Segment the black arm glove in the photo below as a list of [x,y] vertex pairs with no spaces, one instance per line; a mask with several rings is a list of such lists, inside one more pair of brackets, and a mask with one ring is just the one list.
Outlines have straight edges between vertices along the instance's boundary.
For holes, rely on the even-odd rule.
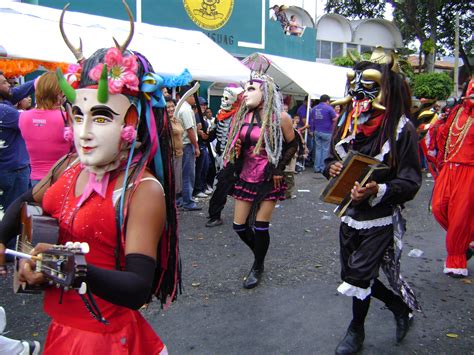
[[8,242],[20,233],[21,223],[21,218],[20,214],[23,203],[26,202],[34,203],[35,201],[33,197],[32,188],[21,195],[15,200],[12,203],[6,210],[3,218],[0,223],[0,243],[7,245]]
[[286,165],[288,165],[297,152],[298,148],[298,139],[295,134],[295,138],[292,141],[287,143],[285,141],[283,144],[282,151],[282,155],[275,170],[273,175],[283,175]]
[[151,257],[141,254],[128,254],[125,258],[125,271],[113,270],[108,270],[91,265],[87,265],[87,276],[86,281],[92,293],[114,304],[136,310],[148,301],[150,295],[155,273],[156,261]]

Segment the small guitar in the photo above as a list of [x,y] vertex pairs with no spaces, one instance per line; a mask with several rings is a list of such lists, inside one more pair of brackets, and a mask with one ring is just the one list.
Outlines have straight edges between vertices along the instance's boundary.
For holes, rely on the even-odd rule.
[[87,272],[87,264],[84,256],[89,252],[89,247],[87,243],[69,242],[64,245],[54,245],[49,249],[35,256],[21,252],[8,249],[5,252],[18,258],[30,259],[36,262],[35,272],[41,272],[49,281],[49,285],[54,285],[65,290],[74,289],[78,289],[81,294],[85,293],[86,289],[85,279]]
[[54,218],[44,215],[41,206],[24,203],[21,213],[21,233],[17,238],[16,251],[9,250],[9,253],[16,256],[15,261],[15,271],[13,279],[13,288],[15,293],[40,293],[44,288],[43,286],[29,285],[19,280],[19,258],[28,258],[36,260],[36,271],[43,273],[50,283],[66,289],[71,288],[80,288],[83,280],[84,282],[87,266],[84,255],[88,252],[88,246],[84,243],[74,243],[68,242],[65,246],[55,245],[50,249],[40,255],[33,257],[28,254],[38,243],[56,244],[58,239],[59,231],[59,227],[57,222]]

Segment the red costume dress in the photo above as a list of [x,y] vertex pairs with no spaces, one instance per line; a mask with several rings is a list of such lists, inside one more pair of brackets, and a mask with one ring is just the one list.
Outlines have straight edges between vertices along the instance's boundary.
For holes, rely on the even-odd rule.
[[[447,256],[444,273],[462,276],[468,276],[466,254],[470,243],[474,241],[474,121],[473,112],[474,106],[468,98],[464,103],[457,108],[452,110],[449,117],[440,134],[441,149],[440,150],[442,167],[439,176],[436,180],[434,188],[432,205],[435,218],[447,232],[446,239]],[[471,81],[467,97],[472,93],[473,80]]]
[[[147,322],[138,311],[113,304],[96,296],[94,298],[103,316],[109,324],[105,325],[92,317],[78,293],[74,291],[64,292],[60,305],[60,289],[50,287],[45,291],[44,310],[53,319],[49,327],[44,351],[44,355],[53,354],[167,354],[166,347]],[[90,243],[90,251],[86,256],[87,263],[106,269],[115,270],[114,252],[117,240],[113,196],[116,178],[111,178],[105,198],[93,193],[80,207],[76,207],[81,196],[75,196],[74,192],[77,179],[81,171],[81,165],[77,164],[65,172],[46,192],[43,199],[43,208],[45,212],[58,220],[60,228],[59,244],[64,244],[69,241],[78,241]],[[123,247],[121,248],[122,268],[124,265]]]

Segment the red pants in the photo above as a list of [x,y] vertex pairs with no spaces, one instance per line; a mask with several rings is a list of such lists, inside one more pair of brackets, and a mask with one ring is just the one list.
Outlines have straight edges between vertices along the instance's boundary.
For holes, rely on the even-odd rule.
[[452,163],[447,163],[443,168],[435,183],[432,202],[433,212],[436,219],[445,230],[447,230],[446,239],[447,258],[445,268],[445,273],[451,272],[462,275],[467,275],[467,269],[466,252],[469,246],[470,242],[474,241],[474,166],[464,165]]

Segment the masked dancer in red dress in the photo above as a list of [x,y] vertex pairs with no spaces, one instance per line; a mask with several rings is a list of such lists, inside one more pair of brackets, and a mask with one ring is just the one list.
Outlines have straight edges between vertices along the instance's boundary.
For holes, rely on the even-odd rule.
[[[61,87],[68,101],[68,117],[70,126],[64,134],[74,141],[77,154],[69,155],[59,161],[45,178],[19,200],[7,212],[0,228],[1,243],[18,228],[18,214],[22,202],[28,201],[40,203],[45,213],[57,219],[59,224],[59,244],[70,242],[88,242],[91,251],[86,255],[87,269],[85,280],[87,291],[67,290],[45,286],[44,309],[51,319],[43,354],[167,354],[166,347],[138,310],[154,294],[164,303],[175,298],[180,285],[175,199],[174,190],[170,122],[164,114],[165,101],[161,93],[161,86],[183,85],[191,80],[187,70],[178,78],[164,78],[155,73],[151,65],[143,55],[127,49],[133,34],[133,18],[127,5],[132,30],[124,44],[98,50],[85,60],[80,49],[74,48],[66,38],[62,26],[65,9],[61,17],[60,25],[66,43],[76,56],[79,64],[74,87],[58,72]],[[43,273],[34,272],[34,266],[24,262],[19,273],[23,280],[34,285],[47,284]],[[38,244],[31,253],[38,254],[52,246]]]
[[471,257],[474,247],[474,158],[474,80],[470,80],[461,103],[451,110],[446,122],[439,132],[438,139],[439,146],[438,159],[440,163],[438,168],[440,172],[434,187],[432,203],[433,213],[436,219],[447,232],[446,239],[447,258],[445,262],[444,273],[450,276],[460,278],[468,276],[467,259]]

